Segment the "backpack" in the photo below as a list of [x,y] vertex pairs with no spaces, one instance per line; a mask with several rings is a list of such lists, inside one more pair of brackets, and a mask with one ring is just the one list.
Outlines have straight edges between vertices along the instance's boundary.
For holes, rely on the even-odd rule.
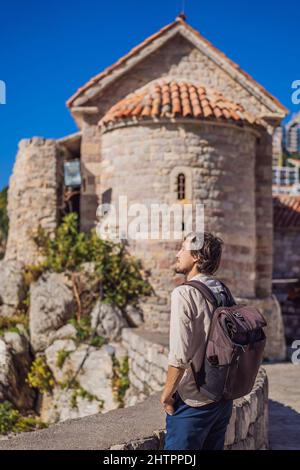
[[266,341],[266,336],[263,329],[267,324],[266,320],[257,308],[243,304],[237,304],[225,284],[220,281],[226,301],[219,306],[218,301],[211,289],[200,281],[193,280],[183,283],[198,289],[206,300],[213,304],[214,308],[205,349],[204,359],[200,370],[196,371],[193,363],[191,363],[192,372],[198,389],[202,394],[214,401],[222,399],[234,399],[239,398],[251,392],[260,366],[263,358],[263,353]]

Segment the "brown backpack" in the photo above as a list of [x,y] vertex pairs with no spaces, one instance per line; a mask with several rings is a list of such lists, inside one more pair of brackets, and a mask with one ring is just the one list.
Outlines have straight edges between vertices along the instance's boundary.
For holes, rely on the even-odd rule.
[[206,345],[204,358],[201,369],[197,372],[192,362],[191,366],[197,387],[200,392],[212,400],[218,401],[222,398],[229,399],[235,399],[248,394],[252,389],[260,366],[262,361],[266,338],[263,328],[267,325],[266,320],[257,308],[243,304],[237,304],[225,284],[221,282],[226,299],[222,306],[218,306],[218,301],[210,288],[200,281],[192,280],[184,283],[197,289],[214,307]]

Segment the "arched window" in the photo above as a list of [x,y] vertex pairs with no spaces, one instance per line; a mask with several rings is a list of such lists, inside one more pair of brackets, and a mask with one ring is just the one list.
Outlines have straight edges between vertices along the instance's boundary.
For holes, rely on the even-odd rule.
[[178,200],[182,200],[185,199],[186,196],[185,191],[186,193],[186,189],[185,185],[186,185],[185,177],[184,173],[179,173],[177,177],[177,198]]

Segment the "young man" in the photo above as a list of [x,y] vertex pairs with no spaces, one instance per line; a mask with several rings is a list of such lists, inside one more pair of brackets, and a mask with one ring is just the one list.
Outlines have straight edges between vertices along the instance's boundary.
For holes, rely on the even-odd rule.
[[[192,361],[196,370],[200,370],[204,355],[206,342],[212,314],[214,309],[198,290],[191,286],[181,285],[173,290],[171,296],[170,345],[168,360],[168,369],[166,383],[160,399],[166,413],[166,432],[164,450],[198,450],[202,449],[217,450],[222,450],[224,446],[225,435],[232,411],[233,401],[223,399],[218,402],[214,402],[198,391],[190,365]],[[186,281],[193,280],[198,280],[205,283],[214,293],[220,305],[224,304],[225,300],[221,284],[214,275],[219,266],[221,258],[223,240],[206,231],[201,238],[199,234],[191,232],[186,236],[178,253],[175,272],[185,274]]]

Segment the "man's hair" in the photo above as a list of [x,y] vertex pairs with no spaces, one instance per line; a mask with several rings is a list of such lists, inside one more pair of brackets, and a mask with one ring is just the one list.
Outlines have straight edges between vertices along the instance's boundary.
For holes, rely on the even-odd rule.
[[223,240],[209,232],[200,233],[194,232],[189,232],[183,239],[189,241],[196,246],[196,249],[191,249],[191,253],[193,257],[200,258],[196,265],[199,272],[210,275],[216,272],[220,264],[221,259],[222,251]]

